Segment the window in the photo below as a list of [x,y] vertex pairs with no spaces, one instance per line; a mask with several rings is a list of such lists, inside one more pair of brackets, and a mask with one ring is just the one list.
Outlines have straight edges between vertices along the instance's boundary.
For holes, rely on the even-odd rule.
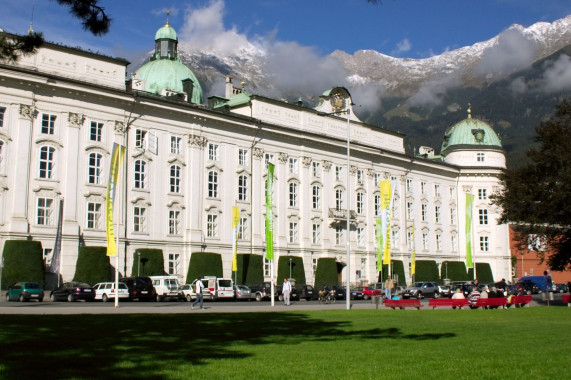
[[241,149],[238,149],[238,164],[241,166],[248,166],[248,150],[239,148]]
[[312,209],[320,209],[321,207],[321,187],[318,185],[313,185],[312,188]]
[[175,254],[169,253],[168,256],[168,273],[171,275],[175,275],[179,273],[180,260],[180,256],[179,254]]
[[271,273],[271,261],[266,259],[264,259],[264,275],[265,277],[269,277]]
[[144,148],[145,146],[145,140],[147,133],[147,131],[140,129],[136,129],[135,132],[135,147],[138,148]]
[[375,186],[380,186],[380,182],[382,179],[382,177],[380,173],[376,173],[374,174],[375,182]]
[[393,194],[398,194],[399,192],[399,184],[398,180],[396,176],[391,176],[391,182],[392,190]]
[[489,237],[487,236],[480,236],[480,250],[484,252],[488,252],[489,250]]
[[37,198],[36,225],[41,225],[48,226],[53,224],[52,216],[53,208],[52,210],[53,204],[53,199],[49,198]]
[[376,217],[379,217],[381,213],[381,206],[380,195],[378,194],[377,193],[374,197],[374,213]]
[[180,224],[181,212],[178,210],[169,210],[168,217],[168,227],[169,229],[168,234],[171,235],[180,235],[181,231],[180,230]]
[[414,246],[413,233],[412,231],[407,231],[407,246],[409,250],[410,251],[414,250]]
[[90,125],[90,135],[89,139],[92,141],[101,142],[102,140],[102,135],[104,123],[92,121]]
[[214,214],[208,214],[207,217],[207,237],[217,237],[218,234],[217,221],[218,216]]
[[170,136],[170,153],[174,155],[180,155],[182,152],[181,141],[181,137],[174,136]]
[[288,161],[289,173],[293,175],[297,175],[298,173],[298,159],[296,158],[289,158]]
[[391,249],[397,249],[400,244],[399,233],[399,231],[397,230],[391,229],[391,240],[390,245],[391,243]]
[[457,211],[456,208],[452,207],[450,210],[450,223],[452,224],[456,224],[457,215]]
[[455,197],[456,191],[456,187],[454,186],[450,186],[449,189],[449,195],[451,199],[454,199]]
[[219,145],[212,143],[208,143],[208,160],[213,161],[219,161]]
[[241,217],[239,221],[238,228],[238,239],[242,240],[247,239],[248,225],[248,218],[246,217]]
[[409,201],[407,201],[407,219],[412,220],[413,218],[413,202]]
[[335,169],[335,177],[336,181],[342,181],[343,179],[343,167],[339,166],[336,166]]
[[478,199],[481,200],[486,200],[488,199],[487,194],[487,189],[483,188],[479,188],[478,191]]
[[338,226],[335,227],[335,244],[339,245],[343,244],[344,236],[344,231],[343,227],[338,225]]
[[181,168],[177,165],[172,165],[170,168],[170,182],[169,191],[172,193],[180,193],[181,191]]
[[313,223],[312,226],[312,244],[320,244],[321,242],[321,224],[319,223]]
[[412,179],[406,179],[406,192],[411,192],[412,190]]
[[51,179],[54,177],[55,159],[55,148],[48,146],[42,146],[40,149],[39,174],[39,178]]
[[247,201],[248,199],[248,177],[244,175],[240,175],[238,178],[238,200],[241,201]]
[[363,184],[364,182],[364,174],[363,170],[359,169],[358,168],[356,175],[358,185],[359,184]]
[[485,153],[483,153],[479,152],[478,154],[477,152],[477,162],[485,162]]
[[103,208],[102,203],[92,202],[87,202],[87,224],[86,229],[101,229],[101,212]]
[[43,253],[42,255],[45,265],[51,265],[52,257],[52,253],[53,249],[51,248],[44,248],[42,249]]
[[5,145],[4,141],[0,140],[0,173],[4,173],[5,171],[5,158],[6,152]]
[[145,207],[135,206],[133,210],[133,231],[136,232],[146,232],[146,209]]
[[421,209],[421,220],[423,221],[427,221],[427,211],[428,207],[427,204],[422,204]]
[[296,222],[290,222],[289,225],[289,243],[297,243],[298,241],[298,223]]
[[435,235],[436,245],[436,249],[437,251],[441,251],[442,249],[442,236],[441,234],[437,234]]
[[56,115],[48,114],[42,114],[41,131],[42,134],[46,134],[53,135],[55,131],[55,127]]
[[98,153],[91,153],[88,157],[88,184],[100,184],[103,182],[102,173],[103,161],[103,156]]
[[267,153],[266,154],[265,152],[264,157],[265,164],[267,167],[268,163],[273,163],[273,154]]
[[320,178],[321,176],[321,165],[319,162],[313,161],[312,164],[312,176],[315,178]]
[[336,210],[342,210],[344,207],[344,191],[341,189],[337,189],[335,194],[336,206]]
[[312,261],[312,270],[313,278],[315,278],[316,269],[317,269],[318,260],[317,258],[313,258]]
[[428,235],[427,233],[423,233],[422,238],[423,250],[428,250],[429,244],[429,240]]
[[210,171],[208,174],[208,197],[213,198],[217,198],[218,196],[218,173],[214,171]]
[[365,228],[363,227],[358,227],[357,230],[357,245],[360,246],[364,246],[365,244]]
[[440,197],[441,195],[440,189],[440,185],[435,183],[434,188],[435,197]]
[[435,221],[436,223],[440,223],[440,206],[435,206]]
[[427,183],[425,182],[421,182],[421,192],[422,194],[426,194],[427,192]]
[[5,112],[6,108],[4,107],[0,107],[0,127],[3,127],[4,125],[4,120]]
[[458,242],[457,241],[457,237],[456,235],[452,235],[451,238],[451,248],[452,252],[456,252],[457,250],[457,246]]
[[297,183],[290,183],[289,186],[289,206],[292,207],[298,207],[298,187]]
[[488,210],[486,209],[479,209],[479,224],[482,225],[487,225],[488,223]]
[[358,192],[357,195],[357,203],[356,201],[357,212],[358,214],[362,214],[364,211],[364,206],[365,194],[362,192]]
[[142,189],[146,188],[146,162],[143,160],[136,160],[134,164],[134,187],[138,189]]

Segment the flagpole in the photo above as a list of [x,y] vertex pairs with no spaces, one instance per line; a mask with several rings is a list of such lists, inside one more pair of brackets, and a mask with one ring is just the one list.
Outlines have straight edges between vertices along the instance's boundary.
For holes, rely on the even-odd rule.
[[[119,289],[118,285],[119,279],[119,251],[118,248],[114,258],[116,259],[115,266],[115,298],[114,307],[119,309]],[[116,218],[116,224],[115,222],[116,228],[117,233],[115,237],[116,241],[116,247],[119,248],[119,218]],[[118,197],[118,210],[121,210],[122,201],[121,192],[118,192],[119,196]],[[119,170],[120,164],[119,166],[117,170]],[[121,183],[119,180],[117,183]],[[120,173],[117,174],[120,175]]]

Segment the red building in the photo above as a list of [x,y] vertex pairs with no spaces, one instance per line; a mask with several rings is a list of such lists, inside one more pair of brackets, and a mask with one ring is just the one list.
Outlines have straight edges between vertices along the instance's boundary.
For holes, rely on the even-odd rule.
[[521,251],[515,238],[515,233],[511,225],[509,231],[510,239],[510,244],[511,256],[516,258],[512,262],[512,277],[515,279],[525,276],[542,276],[546,270],[552,277],[552,281],[555,283],[566,283],[571,281],[571,271],[552,271],[548,269],[546,261],[542,262],[539,256],[540,252],[547,256],[549,255],[549,247],[541,244],[531,244],[526,248]]

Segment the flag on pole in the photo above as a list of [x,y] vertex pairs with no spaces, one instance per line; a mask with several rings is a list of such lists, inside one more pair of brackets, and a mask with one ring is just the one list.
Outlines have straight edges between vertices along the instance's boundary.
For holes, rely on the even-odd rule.
[[232,271],[236,272],[237,270],[237,253],[238,233],[238,229],[240,221],[240,212],[238,207],[234,206],[232,208],[232,220],[233,242],[233,252]]
[[466,193],[466,227],[465,231],[466,243],[466,268],[473,268],[472,245],[472,207],[474,199],[474,195]]
[[391,260],[390,245],[390,225],[391,211],[393,203],[392,196],[392,185],[391,181],[380,181],[381,210],[382,233],[383,245],[383,265],[390,265]]
[[61,249],[62,233],[63,212],[64,200],[60,198],[59,206],[57,227],[55,240],[50,267],[50,273],[59,274],[60,272]]
[[375,221],[375,233],[376,241],[377,261],[376,259],[377,267],[377,271],[382,271],[383,246],[382,225],[382,219],[378,217]]
[[120,166],[125,152],[125,147],[114,142],[112,153],[107,187],[106,206],[106,217],[107,239],[107,256],[114,256],[117,254],[117,250],[115,241],[113,221],[113,213],[114,199]]
[[415,261],[416,257],[415,244],[415,227],[413,222],[412,229],[412,248],[411,267],[411,275],[415,275],[415,271],[416,265]]
[[274,164],[268,162],[268,171],[266,181],[266,219],[265,223],[266,233],[266,260],[273,260],[274,257],[273,252],[273,184]]

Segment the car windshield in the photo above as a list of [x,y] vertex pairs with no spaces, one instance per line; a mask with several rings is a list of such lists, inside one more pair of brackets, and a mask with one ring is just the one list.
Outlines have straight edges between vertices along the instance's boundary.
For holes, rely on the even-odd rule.
[[42,287],[37,283],[26,283],[26,288],[31,289],[39,289]]
[[421,282],[416,282],[418,283],[414,283],[412,287],[420,287],[424,284]]
[[232,281],[230,280],[219,280],[219,287],[232,287]]

